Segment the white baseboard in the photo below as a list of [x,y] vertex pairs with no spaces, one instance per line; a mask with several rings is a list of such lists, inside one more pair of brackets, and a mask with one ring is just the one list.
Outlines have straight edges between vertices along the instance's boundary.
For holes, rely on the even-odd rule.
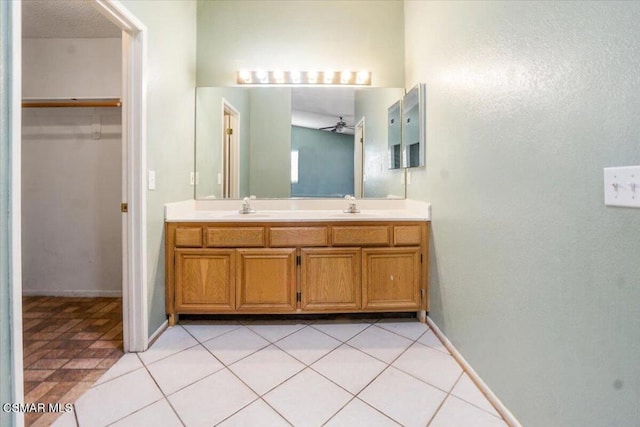
[[159,327],[150,337],[148,341],[148,346],[147,348],[151,346],[155,341],[168,327],[168,320],[165,320]]
[[483,381],[469,364],[443,333],[430,317],[427,317],[426,322],[434,333],[457,361],[470,378],[504,419],[510,427],[523,427],[514,416]]
[[71,297],[122,297],[122,290],[33,290],[23,289],[22,295],[27,296],[48,296]]

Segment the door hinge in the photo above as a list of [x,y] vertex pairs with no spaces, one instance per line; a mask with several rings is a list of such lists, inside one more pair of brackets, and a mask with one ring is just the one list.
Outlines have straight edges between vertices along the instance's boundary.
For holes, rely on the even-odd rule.
[[420,258],[420,263],[423,263],[423,256],[421,253]]
[[424,299],[425,291],[424,289],[420,289],[420,296],[422,302]]
[[297,302],[301,302],[301,292],[297,292],[296,295],[296,300]]
[[231,128],[227,128],[226,130],[226,134],[229,135],[233,135],[233,129]]
[[298,255],[296,257],[296,265],[299,265],[297,266],[301,265],[301,257],[302,256]]
[[123,213],[127,213],[128,211],[128,203],[121,203],[121,212]]

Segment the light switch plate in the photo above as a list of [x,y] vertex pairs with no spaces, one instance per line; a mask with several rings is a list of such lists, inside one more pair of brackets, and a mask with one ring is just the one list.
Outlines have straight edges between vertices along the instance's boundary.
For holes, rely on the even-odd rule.
[[155,190],[156,185],[155,178],[155,171],[151,170],[149,170],[148,173],[148,190]]
[[640,208],[640,166],[628,166],[626,167],[616,167],[604,168],[604,185],[605,205],[610,206],[633,207]]

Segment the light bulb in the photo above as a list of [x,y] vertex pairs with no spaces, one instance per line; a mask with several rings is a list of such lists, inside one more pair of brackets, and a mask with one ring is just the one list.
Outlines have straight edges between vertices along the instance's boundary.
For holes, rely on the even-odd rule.
[[272,72],[275,82],[280,84],[284,83],[284,73],[280,70],[276,70]]
[[369,77],[369,73],[370,72],[362,70],[364,71],[359,71],[357,74],[357,78],[356,83],[359,84],[365,84]]
[[308,71],[307,74],[308,83],[313,83],[313,84],[317,83],[318,76],[318,72],[316,71]]
[[241,80],[245,83],[251,83],[251,75],[250,71],[246,70],[242,70],[239,72],[239,76]]
[[347,84],[350,82],[352,73],[348,70],[344,70],[346,71],[342,71],[341,76],[341,83],[343,84]]
[[261,83],[267,83],[268,81],[268,74],[263,70],[258,70],[255,72],[256,76],[260,82]]
[[291,83],[295,83],[296,84],[300,83],[300,81],[301,75],[299,71],[295,70],[294,71],[290,71],[290,75]]
[[324,72],[324,82],[325,84],[329,84],[333,83],[334,75],[334,71],[330,69],[329,69],[325,71]]

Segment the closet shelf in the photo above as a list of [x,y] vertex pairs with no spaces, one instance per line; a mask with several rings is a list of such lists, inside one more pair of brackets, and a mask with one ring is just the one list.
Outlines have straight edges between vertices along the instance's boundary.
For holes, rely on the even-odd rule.
[[43,99],[22,99],[22,108],[50,108],[73,107],[122,107],[122,101],[118,98],[47,98]]

